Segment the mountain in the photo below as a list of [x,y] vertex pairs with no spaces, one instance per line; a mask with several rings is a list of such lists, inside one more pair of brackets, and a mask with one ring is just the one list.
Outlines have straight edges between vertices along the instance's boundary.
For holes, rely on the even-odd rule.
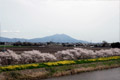
[[80,42],[85,43],[87,41],[77,40],[67,35],[63,34],[56,34],[54,35],[41,38],[37,38],[29,40],[29,42],[47,42],[51,41],[54,42],[70,42],[68,43]]
[[12,38],[0,37],[0,41],[3,42],[15,42],[19,41],[23,42],[27,41],[27,39],[17,38]]
[[79,40],[73,38],[67,35],[63,34],[56,34],[54,35],[41,38],[27,39],[11,38],[3,38],[2,36],[0,40],[3,41],[10,42],[14,42],[18,41],[25,42],[23,41],[31,42],[51,42],[49,41],[55,42],[68,43],[66,42],[73,43],[78,42],[85,43],[89,43],[87,41]]

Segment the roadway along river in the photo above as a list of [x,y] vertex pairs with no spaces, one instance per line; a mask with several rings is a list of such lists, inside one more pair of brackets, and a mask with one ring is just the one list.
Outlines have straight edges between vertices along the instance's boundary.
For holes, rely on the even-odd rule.
[[116,68],[112,69],[98,71],[88,72],[72,75],[68,76],[64,76],[55,78],[45,79],[46,80],[120,80],[120,68]]

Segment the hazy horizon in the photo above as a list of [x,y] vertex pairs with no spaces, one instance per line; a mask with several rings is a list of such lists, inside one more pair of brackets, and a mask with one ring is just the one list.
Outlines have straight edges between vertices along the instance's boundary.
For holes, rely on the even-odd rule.
[[45,37],[46,36],[50,36],[56,34],[65,34],[70,36],[76,39],[80,40],[84,40],[90,42],[90,41],[95,42],[100,42],[104,40],[108,42],[119,42],[119,26],[120,28],[119,21],[120,14],[119,16],[119,0],[105,0],[107,1],[99,0],[89,0],[91,1],[83,0],[85,1],[81,0],[0,0],[0,17],[1,31],[1,35],[2,37],[15,38],[23,38],[28,39]]

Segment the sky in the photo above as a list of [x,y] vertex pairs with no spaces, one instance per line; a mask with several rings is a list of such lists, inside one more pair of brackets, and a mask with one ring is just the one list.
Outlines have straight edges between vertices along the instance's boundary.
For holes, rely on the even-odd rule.
[[120,20],[119,22],[120,17],[119,12],[120,7],[119,6],[119,0],[0,0],[0,13],[1,35],[2,37],[15,38],[24,38],[28,39],[35,38],[39,38],[56,34],[65,34],[70,36],[76,39],[81,40],[96,42],[100,42],[104,41],[111,42],[115,42],[119,41],[119,31],[120,31],[119,27]]

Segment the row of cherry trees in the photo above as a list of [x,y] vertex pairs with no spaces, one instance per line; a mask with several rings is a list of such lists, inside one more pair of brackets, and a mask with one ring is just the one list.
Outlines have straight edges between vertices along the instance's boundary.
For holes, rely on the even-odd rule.
[[0,65],[5,65],[18,64],[22,64],[35,63],[46,62],[51,61],[66,60],[74,60],[81,59],[94,58],[103,57],[116,56],[120,56],[120,49],[116,48],[114,48],[103,50],[96,51],[80,48],[73,48],[75,49],[70,49],[59,51],[53,54],[49,53],[41,53],[40,51],[36,50],[28,51],[24,51],[24,52],[20,54],[16,54],[14,51],[8,50],[4,52],[0,52]]

